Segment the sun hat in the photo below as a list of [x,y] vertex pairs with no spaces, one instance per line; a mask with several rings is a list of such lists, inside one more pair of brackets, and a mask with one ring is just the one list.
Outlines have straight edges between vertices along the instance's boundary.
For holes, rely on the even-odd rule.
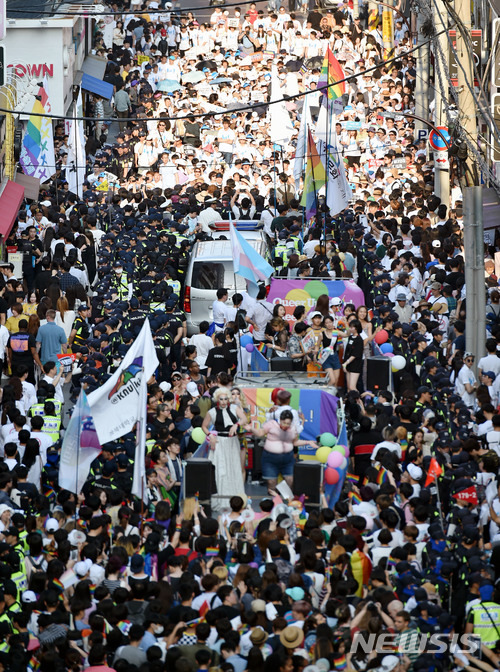
[[291,625],[284,628],[279,637],[282,645],[286,648],[292,649],[300,646],[303,642],[304,638],[304,633],[299,627]]
[[250,640],[254,645],[259,646],[265,643],[268,639],[268,635],[261,627],[257,627],[251,632],[250,636]]

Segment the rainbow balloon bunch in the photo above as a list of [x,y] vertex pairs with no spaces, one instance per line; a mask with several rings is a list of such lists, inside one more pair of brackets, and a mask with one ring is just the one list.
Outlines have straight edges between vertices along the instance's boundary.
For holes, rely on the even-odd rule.
[[376,333],[374,337],[375,342],[379,345],[380,350],[383,355],[392,359],[391,365],[393,373],[404,369],[406,365],[406,359],[401,355],[394,355],[393,350],[393,345],[388,341],[389,335],[385,329],[382,329]]
[[329,432],[325,432],[319,436],[318,441],[320,447],[316,452],[316,459],[323,464],[327,465],[324,475],[324,479],[327,484],[332,485],[336,484],[340,479],[342,474],[347,468],[347,459],[349,456],[348,446],[337,445],[337,438]]

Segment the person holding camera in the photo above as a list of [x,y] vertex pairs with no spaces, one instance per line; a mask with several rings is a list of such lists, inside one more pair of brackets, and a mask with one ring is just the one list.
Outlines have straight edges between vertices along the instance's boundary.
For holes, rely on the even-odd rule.
[[[250,220],[254,219],[256,210],[256,203],[251,191],[244,186],[243,186],[236,189],[230,203],[232,212],[236,220]],[[242,195],[241,202],[239,199]]]

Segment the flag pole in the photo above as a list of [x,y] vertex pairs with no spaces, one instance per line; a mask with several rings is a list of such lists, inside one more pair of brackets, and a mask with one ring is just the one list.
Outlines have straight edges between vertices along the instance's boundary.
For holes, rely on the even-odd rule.
[[[316,212],[316,219],[317,221],[319,209],[318,208],[318,195],[316,187],[316,183],[314,173],[314,161],[312,160],[312,156],[313,148],[311,143],[311,169],[314,191],[315,204]],[[315,149],[317,155],[319,156],[319,152],[318,152],[316,144],[314,144],[314,151]]]
[[[303,182],[303,186],[305,182],[305,173],[307,165],[307,148],[309,125],[307,124],[307,120],[306,113],[307,115],[308,96],[305,96],[303,103],[303,114],[305,118],[305,131],[303,141],[303,155],[302,160],[303,164],[302,168]],[[302,244],[304,241],[304,231],[306,222],[305,217],[305,208],[302,208]]]
[[439,512],[439,518],[443,534],[445,534],[444,526],[443,524],[442,509],[442,505],[439,487],[438,481],[438,477],[436,476],[435,475],[434,481],[436,489],[437,501],[438,508]]
[[[237,337],[237,351],[238,368],[239,366],[241,371],[243,374],[243,364],[241,350],[239,329],[236,321],[235,326],[235,337]],[[237,283],[235,267],[233,262],[233,271],[235,290],[235,295],[237,292]],[[230,210],[229,214],[229,218],[230,226],[235,226],[232,222],[232,213]]]
[[77,106],[77,98],[74,102],[74,112],[73,127],[74,133],[75,153],[74,151],[75,157],[75,165],[76,187],[76,196],[78,197],[79,184],[78,179],[78,146],[79,148],[78,141],[78,132],[79,132],[77,120],[77,111],[78,113]]
[[[144,452],[141,448],[140,444],[141,440],[141,422],[144,422],[144,418],[141,419],[142,415],[139,415],[136,425],[136,446],[137,444],[136,452],[140,457],[140,459],[145,459]],[[141,498],[140,521],[140,525],[139,529],[141,538],[142,539],[143,528],[144,518],[144,479],[145,478],[141,477]],[[142,367],[142,378],[144,377],[145,373],[144,367]],[[141,387],[145,382],[147,386],[147,381],[141,380]],[[147,402],[147,394],[146,396],[146,404]],[[147,408],[146,411],[147,414]]]
[[[82,424],[81,417],[80,419],[79,436],[77,445],[76,456],[76,471],[75,492],[78,502],[78,494],[79,496],[78,487],[79,462],[80,454],[80,448],[81,440]],[[75,507],[75,524],[77,520],[77,510]],[[81,390],[80,394],[84,394],[83,390]],[[75,406],[73,410],[74,413]]]
[[[329,84],[330,86],[329,69],[330,65],[329,52],[330,48],[328,46],[326,55],[327,59],[327,82],[326,93],[327,129],[326,154],[325,161],[326,174],[325,195],[325,207],[328,202],[329,165],[329,159],[331,124],[331,111],[329,101]],[[323,216],[323,237],[326,256],[326,207]]]

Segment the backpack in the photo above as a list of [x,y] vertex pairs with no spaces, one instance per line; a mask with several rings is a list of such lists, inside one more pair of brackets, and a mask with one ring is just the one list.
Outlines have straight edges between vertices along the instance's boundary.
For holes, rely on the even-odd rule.
[[245,319],[247,313],[246,310],[240,308],[237,311],[235,318],[236,329],[239,331],[241,330],[244,331],[247,329],[248,325]]

